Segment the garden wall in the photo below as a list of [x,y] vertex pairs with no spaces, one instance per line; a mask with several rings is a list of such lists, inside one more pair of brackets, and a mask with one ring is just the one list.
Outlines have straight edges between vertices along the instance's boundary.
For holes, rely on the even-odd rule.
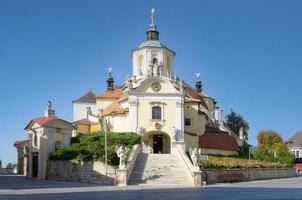
[[104,163],[97,161],[82,162],[80,161],[47,161],[47,171],[46,178],[50,180],[69,181],[88,183],[93,183],[103,185],[114,185],[115,171],[114,167],[108,166],[107,169],[107,177],[106,174],[106,168]]
[[210,184],[228,182],[250,181],[257,180],[271,179],[282,178],[286,178],[293,177],[297,176],[294,168],[282,168],[266,169],[264,168],[260,169],[256,168],[258,169],[208,169],[202,170],[203,172],[203,180]]

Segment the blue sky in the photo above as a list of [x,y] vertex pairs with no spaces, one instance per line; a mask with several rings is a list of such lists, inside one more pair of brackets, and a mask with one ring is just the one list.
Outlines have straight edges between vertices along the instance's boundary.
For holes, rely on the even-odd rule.
[[301,87],[302,83],[302,36],[302,2],[297,0],[264,0],[244,1],[240,0],[222,1],[209,0],[205,1],[146,1],[142,0],[132,1],[65,0],[33,1],[1,0],[0,5],[0,137],[0,158],[4,163],[16,161],[16,151],[13,145],[14,141],[26,139],[27,135],[24,128],[30,119],[42,116],[48,100],[52,101],[58,116],[68,120],[72,119],[72,101],[91,89],[98,94],[104,89],[108,66],[113,67],[113,74],[117,83],[122,83],[125,79],[125,75],[133,73],[129,52],[145,40],[145,32],[149,24],[151,7],[156,9],[155,21],[160,32],[160,41],[176,52],[175,63],[176,74],[189,83],[194,84],[196,71],[201,73],[205,92],[216,99],[227,114],[231,108],[242,115],[250,124],[250,143],[256,144],[256,134],[263,129],[274,129],[286,139],[296,132],[302,129],[301,117],[302,103]]

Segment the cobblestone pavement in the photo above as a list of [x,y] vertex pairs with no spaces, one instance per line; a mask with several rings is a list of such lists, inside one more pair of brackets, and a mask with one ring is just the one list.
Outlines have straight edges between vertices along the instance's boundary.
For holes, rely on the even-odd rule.
[[221,184],[195,188],[191,187],[155,186],[129,186],[125,187],[109,186],[100,186],[88,184],[75,183],[38,180],[26,180],[23,176],[9,175],[0,175],[0,200],[13,200],[37,199],[50,200],[54,199],[61,200],[76,200],[80,199],[89,200],[105,199],[109,200],[124,199],[142,199],[146,200],[150,199],[154,200],[161,199],[165,200],[169,199],[173,200],[178,199],[221,200],[219,199],[228,200],[255,200],[282,200],[280,199],[289,200],[302,200],[302,177],[297,178],[269,180],[229,184]]

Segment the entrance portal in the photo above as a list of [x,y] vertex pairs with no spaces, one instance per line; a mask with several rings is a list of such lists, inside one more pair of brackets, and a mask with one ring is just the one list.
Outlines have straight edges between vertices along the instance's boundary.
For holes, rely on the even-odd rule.
[[164,132],[158,131],[152,131],[145,133],[142,138],[142,140],[143,150],[142,148],[143,153],[165,154],[169,154],[171,151],[171,140],[169,135]]
[[159,153],[159,154],[163,153],[163,139],[161,135],[153,135],[153,153]]
[[38,171],[38,155],[36,154],[37,155],[33,155],[32,158],[32,177],[37,177]]

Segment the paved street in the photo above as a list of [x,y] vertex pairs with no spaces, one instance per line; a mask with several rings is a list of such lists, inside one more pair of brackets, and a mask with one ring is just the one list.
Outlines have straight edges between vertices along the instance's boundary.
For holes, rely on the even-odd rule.
[[26,180],[23,176],[9,175],[0,175],[0,200],[40,199],[47,200],[53,199],[68,200],[74,200],[83,199],[88,200],[105,199],[109,200],[122,199],[150,199],[154,200],[159,199],[192,199],[217,200],[221,199],[226,200],[233,200],[238,199],[243,200],[260,199],[270,200],[272,199],[277,200],[285,199],[283,200],[302,199],[302,177],[298,178],[271,180],[251,182],[230,184],[220,184],[197,188],[187,187],[184,188],[168,186],[162,187],[144,186],[129,186],[125,187],[103,186],[99,186],[88,184],[50,181],[32,180]]

